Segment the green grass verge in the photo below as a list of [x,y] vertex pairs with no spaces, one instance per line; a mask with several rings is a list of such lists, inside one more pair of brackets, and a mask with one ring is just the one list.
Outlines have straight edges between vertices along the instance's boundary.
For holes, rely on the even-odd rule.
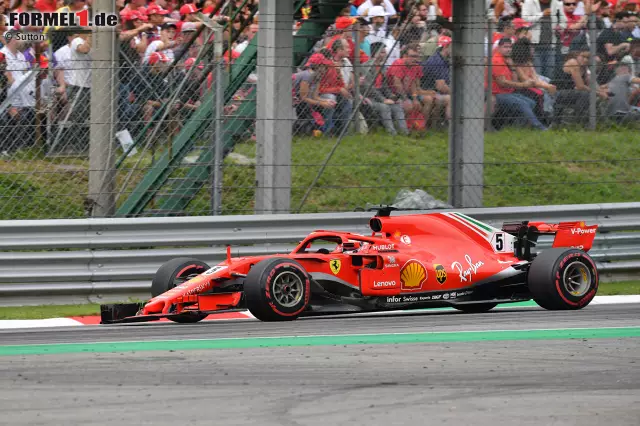
[[621,282],[601,283],[598,291],[598,295],[636,295],[640,294],[640,281],[631,281],[627,282]]
[[83,305],[57,305],[35,306],[13,307],[0,307],[0,320],[4,320],[41,319],[80,316],[91,316],[100,314],[100,309],[99,304],[85,304]]
[[[616,202],[625,202],[640,198],[640,187],[636,170],[640,152],[636,130],[612,130],[605,133],[563,129],[543,133],[529,130],[506,129],[499,132],[486,134],[484,152],[484,173],[485,181],[483,201],[485,207]],[[392,203],[401,189],[422,189],[441,201],[448,201],[448,136],[447,132],[431,132],[422,137],[391,137],[379,131],[363,136],[349,136],[341,142],[303,207],[302,212],[352,211],[367,204]],[[309,138],[294,140],[292,155],[292,210],[296,212],[302,198],[334,144],[336,139],[320,139]],[[225,211],[234,214],[252,213],[255,181],[255,167],[248,165],[237,165],[227,162],[223,200]],[[250,158],[255,158],[256,144],[250,142],[238,144],[233,151]]]
[[[543,133],[538,131],[510,128],[486,134],[484,150],[484,184],[483,203],[485,207],[623,202],[640,198],[637,169],[640,153],[636,130],[611,128],[596,132],[564,128]],[[348,211],[371,204],[392,203],[401,189],[422,189],[441,200],[448,201],[448,134],[443,131],[431,131],[422,136],[392,137],[383,132],[375,131],[365,136],[358,135],[344,138],[303,207],[302,212],[325,212]],[[0,219],[27,219],[84,217],[83,203],[88,187],[88,159],[50,158],[34,155],[23,155],[7,161],[0,159]],[[292,210],[296,212],[302,198],[335,143],[335,139],[295,138],[292,151]],[[223,214],[252,214],[256,181],[255,167],[227,157],[223,173]],[[187,208],[188,215],[210,214],[210,189],[204,187]],[[255,160],[257,146],[253,141],[235,145],[234,153]],[[137,161],[137,157],[128,158],[117,177],[118,190]],[[140,169],[134,170],[128,186],[129,191],[143,175],[150,159],[145,158]]]
[[[98,304],[87,304],[85,305],[59,305],[37,306],[13,307],[0,307],[0,320],[40,319],[63,317],[99,315],[100,311]],[[599,296],[608,295],[635,295],[640,294],[640,281],[601,283],[598,293]]]

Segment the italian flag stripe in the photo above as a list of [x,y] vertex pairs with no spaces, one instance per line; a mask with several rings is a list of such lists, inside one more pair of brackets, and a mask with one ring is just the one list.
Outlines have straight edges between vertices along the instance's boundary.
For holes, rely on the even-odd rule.
[[488,239],[488,235],[486,232],[472,224],[464,219],[460,218],[454,214],[452,213],[444,213],[447,217],[473,231],[477,234],[484,239]]
[[476,225],[459,214],[457,213],[453,213],[453,217],[467,226],[473,229],[480,234],[485,237],[489,236],[488,235],[488,232]]
[[488,232],[494,231],[492,230],[490,226],[488,226],[481,222],[479,222],[476,220],[468,216],[461,213],[459,215],[463,217],[472,223]]

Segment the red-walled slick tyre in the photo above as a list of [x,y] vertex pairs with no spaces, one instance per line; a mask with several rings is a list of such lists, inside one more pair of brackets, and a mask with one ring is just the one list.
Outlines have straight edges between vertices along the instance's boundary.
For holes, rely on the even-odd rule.
[[[170,260],[163,264],[157,271],[152,281],[152,297],[155,297],[175,287],[188,280],[194,275],[198,275],[208,270],[209,266],[205,263],[197,259],[191,258],[183,257]],[[180,323],[193,323],[198,322],[207,317],[209,314],[197,314],[190,311],[185,313],[168,318],[172,321]]]
[[302,265],[293,260],[282,258],[271,258],[260,261],[251,268],[245,280],[244,291],[247,308],[257,319],[264,321],[279,321],[294,320],[307,308],[310,297],[310,278]]
[[532,262],[528,275],[528,286],[533,298],[539,306],[549,310],[573,310],[582,309],[590,303],[597,293],[599,281],[597,269],[594,260],[585,252],[579,249],[553,248],[541,252]]

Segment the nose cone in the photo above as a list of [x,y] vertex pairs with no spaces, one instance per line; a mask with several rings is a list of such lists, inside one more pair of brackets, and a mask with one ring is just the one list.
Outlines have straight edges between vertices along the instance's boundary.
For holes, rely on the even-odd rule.
[[161,299],[157,300],[153,300],[146,304],[143,310],[143,315],[147,315],[157,313],[162,313],[166,305],[166,301]]

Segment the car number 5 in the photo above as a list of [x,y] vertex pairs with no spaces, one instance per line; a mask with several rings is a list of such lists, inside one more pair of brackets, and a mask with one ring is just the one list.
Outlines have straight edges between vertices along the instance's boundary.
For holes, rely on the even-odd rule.
[[492,235],[491,243],[496,253],[505,253],[510,252],[513,248],[511,242],[505,234],[504,232],[497,232]]
[[496,234],[495,239],[495,247],[496,251],[502,251],[504,248],[504,235],[502,234]]

